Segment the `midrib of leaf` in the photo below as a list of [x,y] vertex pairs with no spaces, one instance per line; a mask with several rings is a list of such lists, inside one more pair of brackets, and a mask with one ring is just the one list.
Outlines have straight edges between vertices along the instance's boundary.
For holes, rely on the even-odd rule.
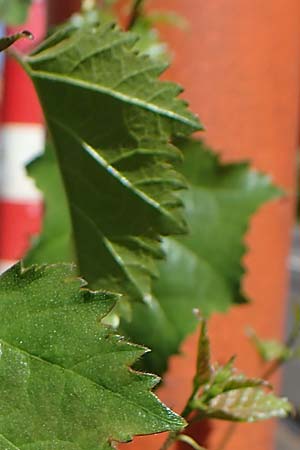
[[[86,142],[80,139],[67,127],[53,117],[47,115],[49,123],[53,122],[63,129],[75,140],[81,145],[92,158],[104,168],[116,179],[126,188],[129,189],[142,199],[148,203],[152,206],[157,209],[163,210],[164,214],[168,216],[172,220],[171,216],[165,208],[164,208],[157,202],[148,196],[140,190],[135,188],[132,183],[111,165]],[[88,179],[83,177],[80,172],[76,172],[76,177],[81,178],[82,182],[86,184],[98,193]],[[62,162],[61,161],[61,166],[67,171],[72,172],[72,168],[69,167]]]
[[3,436],[4,435],[0,434],[0,450],[21,450],[17,447]]
[[[29,68],[27,68],[28,74],[33,78],[48,79],[46,80],[56,81],[93,90],[102,94],[105,94],[135,106],[137,106],[157,114],[180,122],[194,129],[194,131],[200,131],[204,129],[200,126],[198,121],[189,119],[172,111],[156,105],[150,102],[126,95],[120,91],[116,91],[106,86],[100,86],[97,84],[80,80],[63,75],[54,74],[52,75],[42,71],[33,71]],[[30,58],[24,60],[30,62]],[[31,62],[36,62],[33,58]],[[25,67],[29,67],[26,64]]]
[[[153,63],[150,67],[146,67],[143,71],[136,71],[127,76],[122,78],[116,85],[111,88],[103,85],[80,81],[71,77],[57,75],[50,75],[42,71],[34,71],[35,76],[38,77],[63,81],[71,84],[84,86],[102,93],[108,94],[114,97],[137,106],[142,107],[151,111],[179,121],[195,129],[195,131],[203,130],[203,127],[196,118],[190,119],[166,109],[158,106],[148,101],[144,101],[136,97],[126,95],[117,89],[121,84],[136,76],[146,72],[153,72],[155,68],[159,74],[166,69],[168,65],[162,63],[158,64]],[[71,48],[76,43],[80,44],[80,36],[75,40],[69,39],[69,45],[66,45],[66,39],[50,48],[43,51],[40,56],[29,56],[23,61],[29,63],[42,62],[51,58],[56,59],[60,53],[64,53],[66,49]],[[121,38],[104,46],[100,49],[93,51],[86,55],[73,66],[70,73],[74,72],[83,62],[108,50],[126,43],[133,43],[138,39],[130,33],[123,33]],[[157,91],[155,96],[161,93],[162,91]],[[27,71],[31,72],[30,68],[27,65]],[[192,113],[188,114],[192,117]],[[161,86],[163,90],[164,85]]]
[[[114,391],[106,386],[99,384],[95,382],[89,378],[85,377],[77,372],[60,365],[55,364],[40,357],[32,354],[13,345],[9,343],[2,339],[0,339],[0,351],[1,349],[1,343],[11,348],[15,351],[25,355],[28,357],[38,361],[40,364],[45,364],[51,367],[55,367],[63,371],[71,374],[76,377],[80,379],[86,380],[97,388],[101,388],[105,391],[109,392],[127,403],[145,410],[149,414],[148,409],[142,407],[131,400],[125,397],[119,392]],[[101,353],[88,358],[90,359],[101,356]],[[151,412],[152,416],[160,419],[160,416]],[[85,360],[80,362],[76,363],[76,366],[83,363],[89,360]],[[130,349],[126,352],[130,353]],[[108,353],[103,353],[107,355]],[[159,378],[157,378],[158,383]]]
[[[100,237],[109,253],[110,253],[112,257],[114,257],[119,267],[128,278],[129,279],[133,282],[134,281],[131,276],[126,267],[125,263],[122,257],[116,252],[111,243],[108,239],[106,239],[97,226],[97,225],[90,217],[85,214],[85,212],[72,202],[69,202],[72,207],[73,208],[88,221],[91,223],[94,229],[96,234]],[[139,295],[143,296],[143,292],[140,291],[136,285],[136,289],[139,291]]]

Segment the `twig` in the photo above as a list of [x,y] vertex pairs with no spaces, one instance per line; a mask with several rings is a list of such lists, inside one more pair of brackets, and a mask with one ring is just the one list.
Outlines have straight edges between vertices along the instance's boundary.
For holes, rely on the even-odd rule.
[[261,378],[266,380],[272,376],[286,361],[285,360],[280,358],[274,361],[273,362],[266,370],[263,374]]
[[[200,369],[199,364],[199,354],[201,346],[203,333],[205,332],[206,328],[206,322],[202,320],[199,315],[199,320],[202,321],[202,327],[199,335],[198,348],[197,362],[196,367],[196,372],[195,376],[193,380],[193,387],[192,392],[190,396],[187,401],[187,402],[180,415],[190,424],[197,420],[201,419],[198,415],[190,420],[188,419],[193,410],[192,403],[198,393],[199,390],[203,381],[203,380],[199,379],[199,375],[198,373]],[[164,443],[160,450],[167,450],[171,444],[175,441],[179,439],[179,436],[183,436],[180,431],[176,432],[171,432]],[[200,447],[196,450],[202,450]]]
[[219,445],[216,450],[224,450],[227,446],[227,444],[231,441],[232,437],[236,430],[237,426],[237,424],[235,423],[231,423],[227,428],[221,441]]
[[180,432],[170,432],[167,438],[161,447],[160,450],[167,450],[172,444],[172,443],[176,441]]
[[193,448],[195,450],[206,450],[201,446],[191,437],[187,435],[181,434],[177,437],[178,442],[179,441],[181,441],[187,444]]
[[127,27],[127,30],[129,30],[133,28],[141,14],[143,6],[145,0],[135,0],[133,5],[132,10]]
[[196,442],[193,438],[189,436],[184,434],[180,434],[180,432],[174,432],[170,433],[167,439],[164,443],[160,450],[166,450],[176,441],[180,441],[185,443],[192,447],[195,450],[206,450]]
[[[189,424],[193,422],[193,419],[192,421],[188,421],[188,417],[192,411],[192,409],[190,405],[192,400],[193,400],[197,392],[196,386],[194,384],[194,388],[193,391],[186,404],[181,414],[180,413],[181,417],[185,418]],[[181,431],[177,431],[177,432],[170,432],[166,440],[160,449],[161,450],[167,450],[170,446],[171,444],[177,440],[178,440],[179,436],[183,436],[184,435],[180,435]]]
[[[180,435],[181,431],[176,431],[178,432],[170,432],[167,438],[159,450],[166,450],[177,440]],[[183,418],[187,419],[187,418],[191,411],[190,404],[189,406],[192,397],[195,395],[194,392],[193,392],[182,412],[181,415]]]

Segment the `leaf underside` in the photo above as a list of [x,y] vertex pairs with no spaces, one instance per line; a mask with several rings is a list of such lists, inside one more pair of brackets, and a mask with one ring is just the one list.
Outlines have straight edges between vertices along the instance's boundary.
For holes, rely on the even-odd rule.
[[102,319],[113,307],[116,298],[113,294],[102,292],[91,292],[84,288],[84,281],[74,278],[74,267],[63,265],[35,267],[24,270],[17,264],[0,278],[0,449],[39,450],[100,450],[110,448],[113,441],[128,442],[136,434],[148,434],[168,430],[180,429],[184,424],[182,419],[163,405],[150,391],[158,381],[157,377],[132,371],[129,367],[146,352],[144,348],[126,342],[101,323]]
[[157,275],[155,260],[163,257],[160,245],[160,236],[183,233],[186,228],[181,212],[182,203],[176,192],[186,186],[184,179],[174,168],[174,161],[180,159],[180,151],[170,143],[173,136],[186,135],[200,128],[198,120],[187,110],[186,103],[176,97],[182,90],[172,83],[157,81],[165,66],[137,53],[133,49],[135,38],[129,33],[120,32],[115,26],[105,24],[97,27],[90,26],[77,29],[68,26],[60,30],[41,46],[37,52],[25,60],[25,66],[37,89],[54,144],[69,206],[73,233],[74,251],[80,274],[95,288],[115,290],[134,300],[151,301],[151,279]]

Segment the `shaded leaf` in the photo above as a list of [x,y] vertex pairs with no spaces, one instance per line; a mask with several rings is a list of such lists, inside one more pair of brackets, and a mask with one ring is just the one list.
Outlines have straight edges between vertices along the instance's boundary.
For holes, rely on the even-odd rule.
[[74,269],[67,265],[35,267],[24,270],[17,264],[0,278],[0,347],[1,351],[0,368],[0,448],[42,450],[75,450],[108,449],[113,441],[127,441],[137,434],[147,434],[168,430],[178,430],[184,426],[184,421],[163,405],[150,391],[158,381],[155,376],[135,372],[128,368],[145,353],[145,349],[124,341],[101,323],[102,319],[111,309],[115,302],[115,296],[109,293],[87,291],[84,281],[74,278]]
[[[243,239],[251,213],[264,201],[278,195],[278,190],[274,188],[267,177],[251,170],[246,164],[221,164],[218,158],[197,142],[189,144],[183,170],[190,182],[190,193],[184,193],[191,230],[191,237],[178,240],[164,239],[163,247],[168,256],[168,261],[160,266],[161,279],[156,282],[155,293],[159,301],[153,298],[150,304],[133,304],[132,319],[122,320],[122,331],[138,342],[148,346],[155,351],[146,356],[147,369],[160,373],[165,369],[168,356],[177,352],[180,344],[187,334],[195,329],[198,320],[192,312],[195,307],[206,312],[225,309],[237,299],[242,302],[241,283],[243,271],[240,261],[245,249]],[[72,259],[71,251],[63,244],[59,250],[60,237],[68,235],[68,230],[55,232],[55,227],[62,222],[67,224],[67,206],[58,204],[64,200],[62,192],[57,181],[59,177],[54,158],[51,163],[47,156],[42,158],[29,170],[46,196],[46,213],[56,218],[55,223],[49,222],[46,217],[44,233],[48,240],[52,235],[51,246],[56,249],[52,259],[50,252],[41,246],[31,254],[29,262],[53,262]],[[193,169],[198,175],[188,173]]]
[[[165,371],[168,355],[177,352],[182,340],[197,327],[197,319],[192,312],[195,307],[206,316],[215,311],[226,311],[232,304],[246,302],[242,289],[242,282],[244,271],[241,261],[245,253],[244,237],[252,214],[265,202],[279,196],[280,192],[271,182],[269,177],[251,169],[248,163],[222,164],[220,158],[199,141],[191,140],[178,142],[186,157],[181,171],[189,182],[189,189],[180,194],[186,209],[190,233],[186,237],[164,239],[163,247],[167,255],[167,261],[160,264],[160,275],[154,286],[154,293],[159,302],[154,308],[150,309],[143,305],[134,305],[133,316],[133,323],[123,322],[123,328],[134,341],[143,343],[153,349],[153,354],[148,355],[148,367],[158,373]],[[146,322],[150,324],[147,329],[142,325]]]
[[[184,140],[178,144],[184,153],[185,159],[182,172],[188,181],[190,189],[181,194],[185,205],[190,229],[189,236],[177,239],[173,247],[173,239],[169,239],[168,250],[169,257],[167,263],[161,266],[161,275],[156,286],[156,294],[160,299],[160,292],[176,295],[176,289],[170,279],[170,273],[176,274],[176,279],[181,286],[180,292],[186,292],[186,302],[190,301],[204,314],[210,314],[215,311],[226,311],[230,305],[246,301],[241,284],[244,268],[242,264],[242,258],[246,251],[244,239],[252,214],[264,203],[279,196],[280,192],[272,183],[270,177],[254,170],[246,163],[223,164],[219,157],[201,142],[194,140]],[[194,262],[194,269],[190,278],[186,279],[185,264],[189,256]],[[165,296],[161,295],[162,301]]]
[[76,29],[70,25],[61,29],[47,40],[34,55],[25,59],[25,65],[37,88],[56,150],[69,205],[73,231],[75,252],[80,272],[93,287],[116,290],[135,300],[151,301],[151,279],[158,274],[153,260],[163,257],[159,241],[160,236],[185,232],[185,223],[181,214],[181,202],[176,193],[185,186],[184,178],[173,169],[173,162],[180,157],[180,153],[170,142],[172,136],[189,134],[200,127],[198,120],[188,111],[184,102],[176,97],[181,90],[175,84],[160,82],[157,78],[164,69],[163,65],[133,51],[135,39],[130,33],[121,32],[114,26],[105,24],[97,27],[89,26]]

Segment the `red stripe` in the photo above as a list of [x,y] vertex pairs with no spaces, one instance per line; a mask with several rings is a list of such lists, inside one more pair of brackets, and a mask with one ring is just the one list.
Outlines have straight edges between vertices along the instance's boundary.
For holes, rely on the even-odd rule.
[[43,115],[35,92],[31,81],[23,69],[19,66],[17,62],[10,58],[6,60],[4,76],[4,89],[2,109],[2,123],[43,123]]
[[[8,57],[5,64],[4,77],[4,89],[2,105],[2,123],[43,123],[43,117],[36,94],[31,81],[25,72],[16,61]],[[33,41],[26,39],[22,39],[14,45],[23,52],[27,52],[31,50],[34,45],[35,47],[45,34],[46,26],[46,10],[44,1],[38,1],[32,5],[27,23],[21,26],[15,27],[9,27],[6,34],[13,34],[21,30],[26,29],[30,30],[35,35],[35,40]]]
[[7,260],[18,260],[22,258],[30,246],[30,242],[33,236],[39,234],[41,227],[42,206],[40,202],[32,203],[17,203],[1,200],[0,203],[0,259]]

